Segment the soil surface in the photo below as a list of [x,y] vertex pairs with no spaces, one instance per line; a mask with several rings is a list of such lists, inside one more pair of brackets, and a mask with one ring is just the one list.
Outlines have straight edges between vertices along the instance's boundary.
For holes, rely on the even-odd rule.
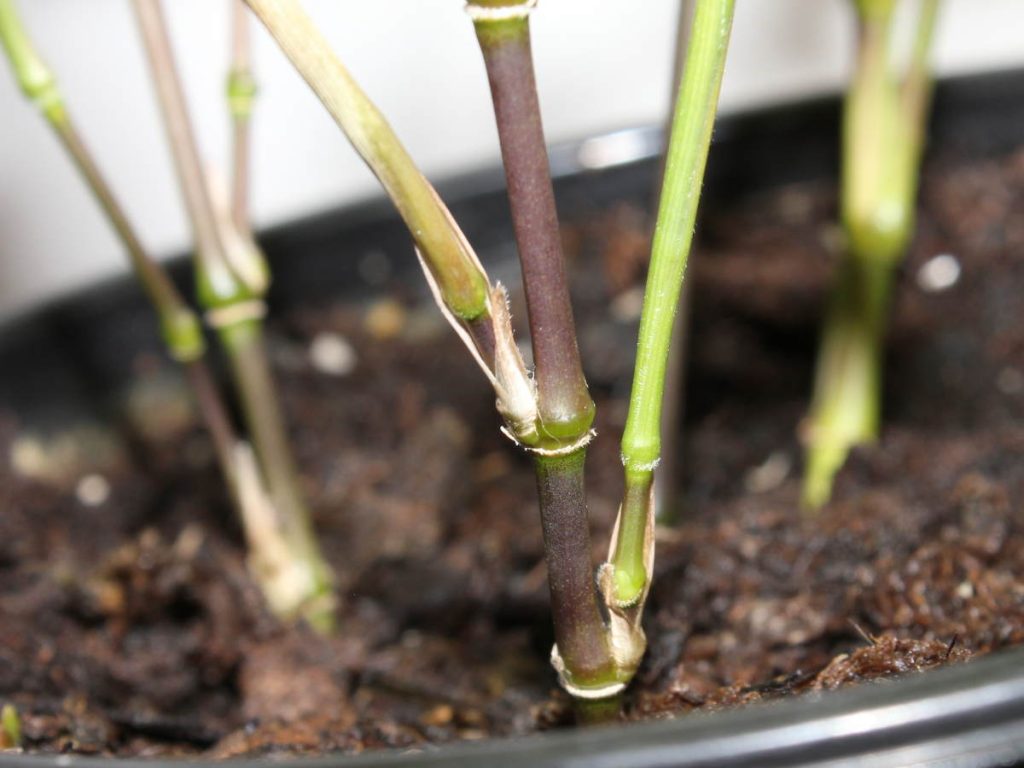
[[[0,554],[0,700],[17,706],[28,751],[151,756],[352,752],[508,736],[569,725],[572,712],[547,663],[551,637],[534,483],[529,462],[498,434],[491,393],[434,308],[408,294],[308,309],[271,320],[271,347],[307,493],[342,595],[338,634],[329,640],[272,619],[247,575],[240,535],[220,486],[209,448],[170,362],[141,356],[119,429],[82,426],[45,439],[28,433],[0,404]],[[927,170],[916,242],[900,276],[887,355],[884,433],[878,444],[857,450],[838,479],[834,501],[812,520],[799,513],[799,420],[805,411],[823,297],[841,248],[831,183],[803,183],[745,199],[705,216],[691,269],[693,314],[684,439],[673,474],[681,491],[674,524],[659,531],[656,578],[647,614],[648,656],[627,697],[624,718],[670,717],[903,674],[962,661],[1024,639],[1024,153],[971,164],[938,157]],[[575,288],[582,351],[598,405],[598,433],[588,464],[595,565],[604,552],[622,481],[618,454],[648,241],[646,212],[622,205],[566,226],[565,240],[577,269]]]

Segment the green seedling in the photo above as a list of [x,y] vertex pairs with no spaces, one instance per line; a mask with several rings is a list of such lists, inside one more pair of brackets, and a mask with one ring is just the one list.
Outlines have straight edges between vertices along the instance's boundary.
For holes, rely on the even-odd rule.
[[939,0],[924,0],[919,11],[913,49],[906,70],[901,77],[892,63],[892,35],[897,0],[854,0],[859,30],[855,69],[844,106],[842,150],[841,218],[847,246],[828,305],[819,353],[811,410],[805,430],[806,460],[802,500],[806,509],[816,510],[830,498],[834,478],[852,447],[877,439],[881,407],[882,351],[893,279],[913,234],[920,160],[931,88],[928,62]]

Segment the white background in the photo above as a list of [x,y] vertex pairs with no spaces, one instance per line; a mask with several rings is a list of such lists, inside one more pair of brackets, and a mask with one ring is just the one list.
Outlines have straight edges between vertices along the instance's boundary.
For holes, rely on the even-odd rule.
[[[379,105],[422,168],[433,179],[497,161],[496,137],[485,78],[471,25],[462,10],[462,0],[307,0],[307,7],[364,88]],[[43,54],[56,73],[75,119],[148,246],[162,256],[186,247],[188,234],[128,0],[19,0],[22,10]],[[542,0],[533,17],[534,50],[548,139],[554,141],[661,120],[666,112],[678,0]],[[23,100],[5,66],[0,69],[0,316],[124,267],[121,249],[41,118]],[[377,193],[375,182],[320,106],[260,29],[256,36],[256,70],[261,89],[255,115],[253,216],[258,227]],[[843,81],[850,57],[852,23],[848,0],[739,0],[722,98],[723,111],[836,88]],[[227,57],[227,4],[222,0],[164,0],[205,158],[227,169],[228,138],[223,86]],[[940,73],[974,71],[1024,64],[1024,3],[1020,0],[945,0],[935,50]]]

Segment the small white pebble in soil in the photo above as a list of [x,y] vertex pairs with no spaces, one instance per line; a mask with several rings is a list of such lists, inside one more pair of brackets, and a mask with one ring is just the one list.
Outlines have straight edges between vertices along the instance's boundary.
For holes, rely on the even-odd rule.
[[406,322],[406,313],[404,308],[398,301],[389,298],[377,301],[367,309],[364,319],[364,327],[371,336],[380,341],[394,339],[402,332]]
[[958,586],[956,590],[957,596],[965,600],[972,598],[974,595],[974,589],[972,584],[968,581],[963,581]]
[[935,293],[949,289],[957,283],[961,274],[961,267],[956,257],[951,254],[943,253],[935,256],[924,263],[917,272],[917,284],[924,292]]
[[110,485],[108,481],[103,475],[92,473],[82,477],[76,485],[75,494],[78,501],[83,505],[89,507],[98,507],[108,500],[110,493]]
[[1007,366],[1000,371],[996,379],[996,386],[999,391],[1006,395],[1018,395],[1024,392],[1024,372],[1012,366]]
[[28,477],[35,477],[39,476],[46,464],[46,452],[40,441],[30,436],[20,436],[12,442],[10,450],[10,464],[18,474]]
[[637,321],[640,317],[643,305],[644,290],[641,286],[636,286],[621,293],[614,298],[610,306],[612,317],[619,322],[627,323]]
[[792,463],[790,458],[785,452],[777,451],[769,455],[767,459],[760,465],[749,470],[744,477],[744,483],[746,490],[750,493],[763,493],[777,488],[788,477]]
[[357,355],[351,344],[343,337],[335,333],[323,332],[314,336],[309,349],[310,361],[315,370],[324,374],[341,377],[349,374],[355,369],[357,362]]

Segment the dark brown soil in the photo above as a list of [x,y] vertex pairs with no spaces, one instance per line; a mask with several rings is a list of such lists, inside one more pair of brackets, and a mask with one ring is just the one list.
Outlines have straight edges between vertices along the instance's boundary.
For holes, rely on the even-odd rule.
[[[132,394],[133,450],[112,431],[76,429],[40,448],[10,412],[0,413],[0,442],[12,460],[0,467],[0,699],[18,706],[27,750],[127,755],[349,752],[521,734],[564,725],[571,714],[546,662],[551,639],[531,466],[498,434],[492,396],[433,308],[398,298],[301,311],[273,322],[273,352],[306,486],[343,596],[338,637],[327,640],[269,617],[246,574],[239,535],[219,486],[209,451],[167,362],[144,358]],[[827,183],[801,183],[706,216],[693,269],[694,317],[685,442],[676,476],[683,490],[676,527],[662,529],[648,621],[649,655],[627,699],[626,718],[669,717],[941,666],[1024,640],[1024,160],[1023,153],[975,165],[938,159],[926,176],[918,238],[901,277],[889,347],[884,435],[878,444],[857,451],[839,478],[835,500],[813,521],[797,510],[800,456],[796,435],[809,388],[817,322],[837,247],[833,190]],[[596,564],[605,546],[621,483],[617,439],[623,426],[637,306],[635,290],[647,249],[645,214],[622,206],[565,230],[575,261],[604,267],[581,270],[577,285],[581,343],[599,405],[598,438],[588,466]],[[310,364],[309,344],[324,333],[344,337],[358,356],[352,372],[333,376]],[[962,270],[956,285],[939,292],[922,289],[921,266],[938,253],[954,254]]]

